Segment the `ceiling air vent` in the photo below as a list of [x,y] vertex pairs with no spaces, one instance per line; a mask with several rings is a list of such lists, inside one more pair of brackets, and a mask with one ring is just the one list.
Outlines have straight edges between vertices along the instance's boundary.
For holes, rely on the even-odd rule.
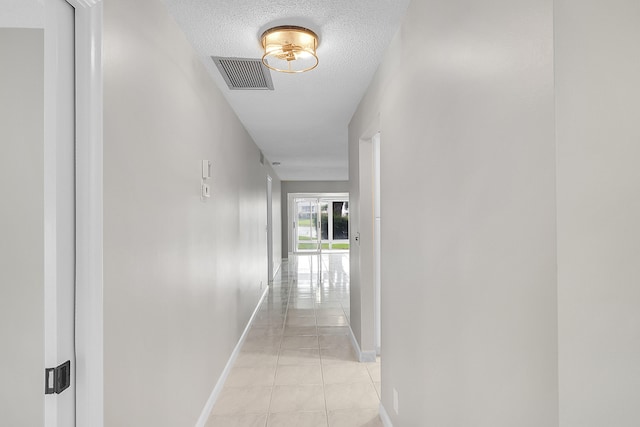
[[239,58],[213,57],[212,58],[228,86],[232,90],[274,90],[273,85],[269,69],[263,65],[261,59]]

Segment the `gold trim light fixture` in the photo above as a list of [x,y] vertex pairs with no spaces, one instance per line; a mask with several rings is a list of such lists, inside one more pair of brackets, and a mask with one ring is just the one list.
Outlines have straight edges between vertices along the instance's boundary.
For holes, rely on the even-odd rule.
[[270,69],[281,72],[290,73],[302,73],[316,68],[318,64],[318,58],[316,52],[318,41],[317,35],[312,31],[306,28],[295,26],[279,26],[270,29],[264,32],[261,37],[262,44],[264,51],[262,58],[262,62]]

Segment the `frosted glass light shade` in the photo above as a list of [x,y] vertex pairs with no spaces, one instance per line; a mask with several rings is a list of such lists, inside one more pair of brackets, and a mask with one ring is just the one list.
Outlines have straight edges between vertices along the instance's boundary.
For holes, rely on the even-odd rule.
[[289,26],[280,26],[265,31],[261,37],[264,54],[262,58],[264,65],[273,70],[288,73],[301,73],[315,68],[318,64],[318,58],[316,52],[318,41],[317,35],[312,31],[303,27]]

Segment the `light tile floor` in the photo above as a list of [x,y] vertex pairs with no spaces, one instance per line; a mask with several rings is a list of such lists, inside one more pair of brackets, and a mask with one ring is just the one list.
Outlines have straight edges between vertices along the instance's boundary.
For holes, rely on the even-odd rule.
[[378,416],[380,389],[380,363],[363,364],[356,361],[349,335],[349,255],[335,253],[319,255],[300,255],[283,264],[268,296],[262,304],[240,353],[212,412],[206,427],[364,427],[383,426]]

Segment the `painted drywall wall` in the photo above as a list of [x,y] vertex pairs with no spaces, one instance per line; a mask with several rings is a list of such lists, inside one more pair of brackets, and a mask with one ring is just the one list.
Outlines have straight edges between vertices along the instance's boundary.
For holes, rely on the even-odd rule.
[[2,0],[0,3],[0,28],[27,28],[40,29],[44,28],[44,2],[41,0]]
[[0,340],[2,344],[0,375],[4,384],[0,389],[0,410],[3,426],[43,426],[44,406],[43,382],[44,362],[44,267],[43,262],[44,240],[44,177],[43,173],[44,135],[44,33],[42,29],[14,29],[0,28],[0,55],[2,62],[0,70],[0,193],[2,197],[0,213]]
[[[266,202],[267,172],[273,177],[274,194],[278,194],[280,183],[274,171],[260,164],[260,153],[160,0],[111,0],[104,3],[104,231],[105,426],[194,426],[267,283]],[[201,160],[212,160],[211,198],[200,200]]]
[[282,244],[282,206],[281,201],[282,187],[280,182],[275,174],[270,174],[279,184],[273,187],[272,188],[272,225],[273,247],[273,273],[275,276],[282,263],[283,254]]
[[[394,425],[503,426],[558,426],[555,161],[552,27],[553,15],[551,0],[483,3],[438,0],[412,2],[401,30],[352,121],[349,134],[352,212],[361,199],[360,145],[378,122],[381,133],[382,272],[382,402]],[[356,260],[352,261],[351,290],[361,300],[352,300],[352,317],[359,309],[364,322],[372,284],[363,282]],[[354,218],[351,224],[365,242],[373,231]],[[361,202],[358,218],[371,214]],[[393,389],[398,391],[398,413],[394,410]]]
[[555,0],[556,93],[558,162],[558,262],[560,425],[564,427],[593,427],[606,425],[622,427],[640,426],[639,392],[640,388],[640,262],[640,140],[640,56],[638,52],[640,5],[637,1],[617,0],[605,3],[570,0]]
[[349,190],[349,181],[282,181],[281,202],[281,212],[282,216],[281,231],[282,257],[287,257],[292,248],[289,248],[289,238],[288,234],[289,230],[288,199],[288,195],[292,193],[310,193],[314,194],[321,193],[347,193]]

